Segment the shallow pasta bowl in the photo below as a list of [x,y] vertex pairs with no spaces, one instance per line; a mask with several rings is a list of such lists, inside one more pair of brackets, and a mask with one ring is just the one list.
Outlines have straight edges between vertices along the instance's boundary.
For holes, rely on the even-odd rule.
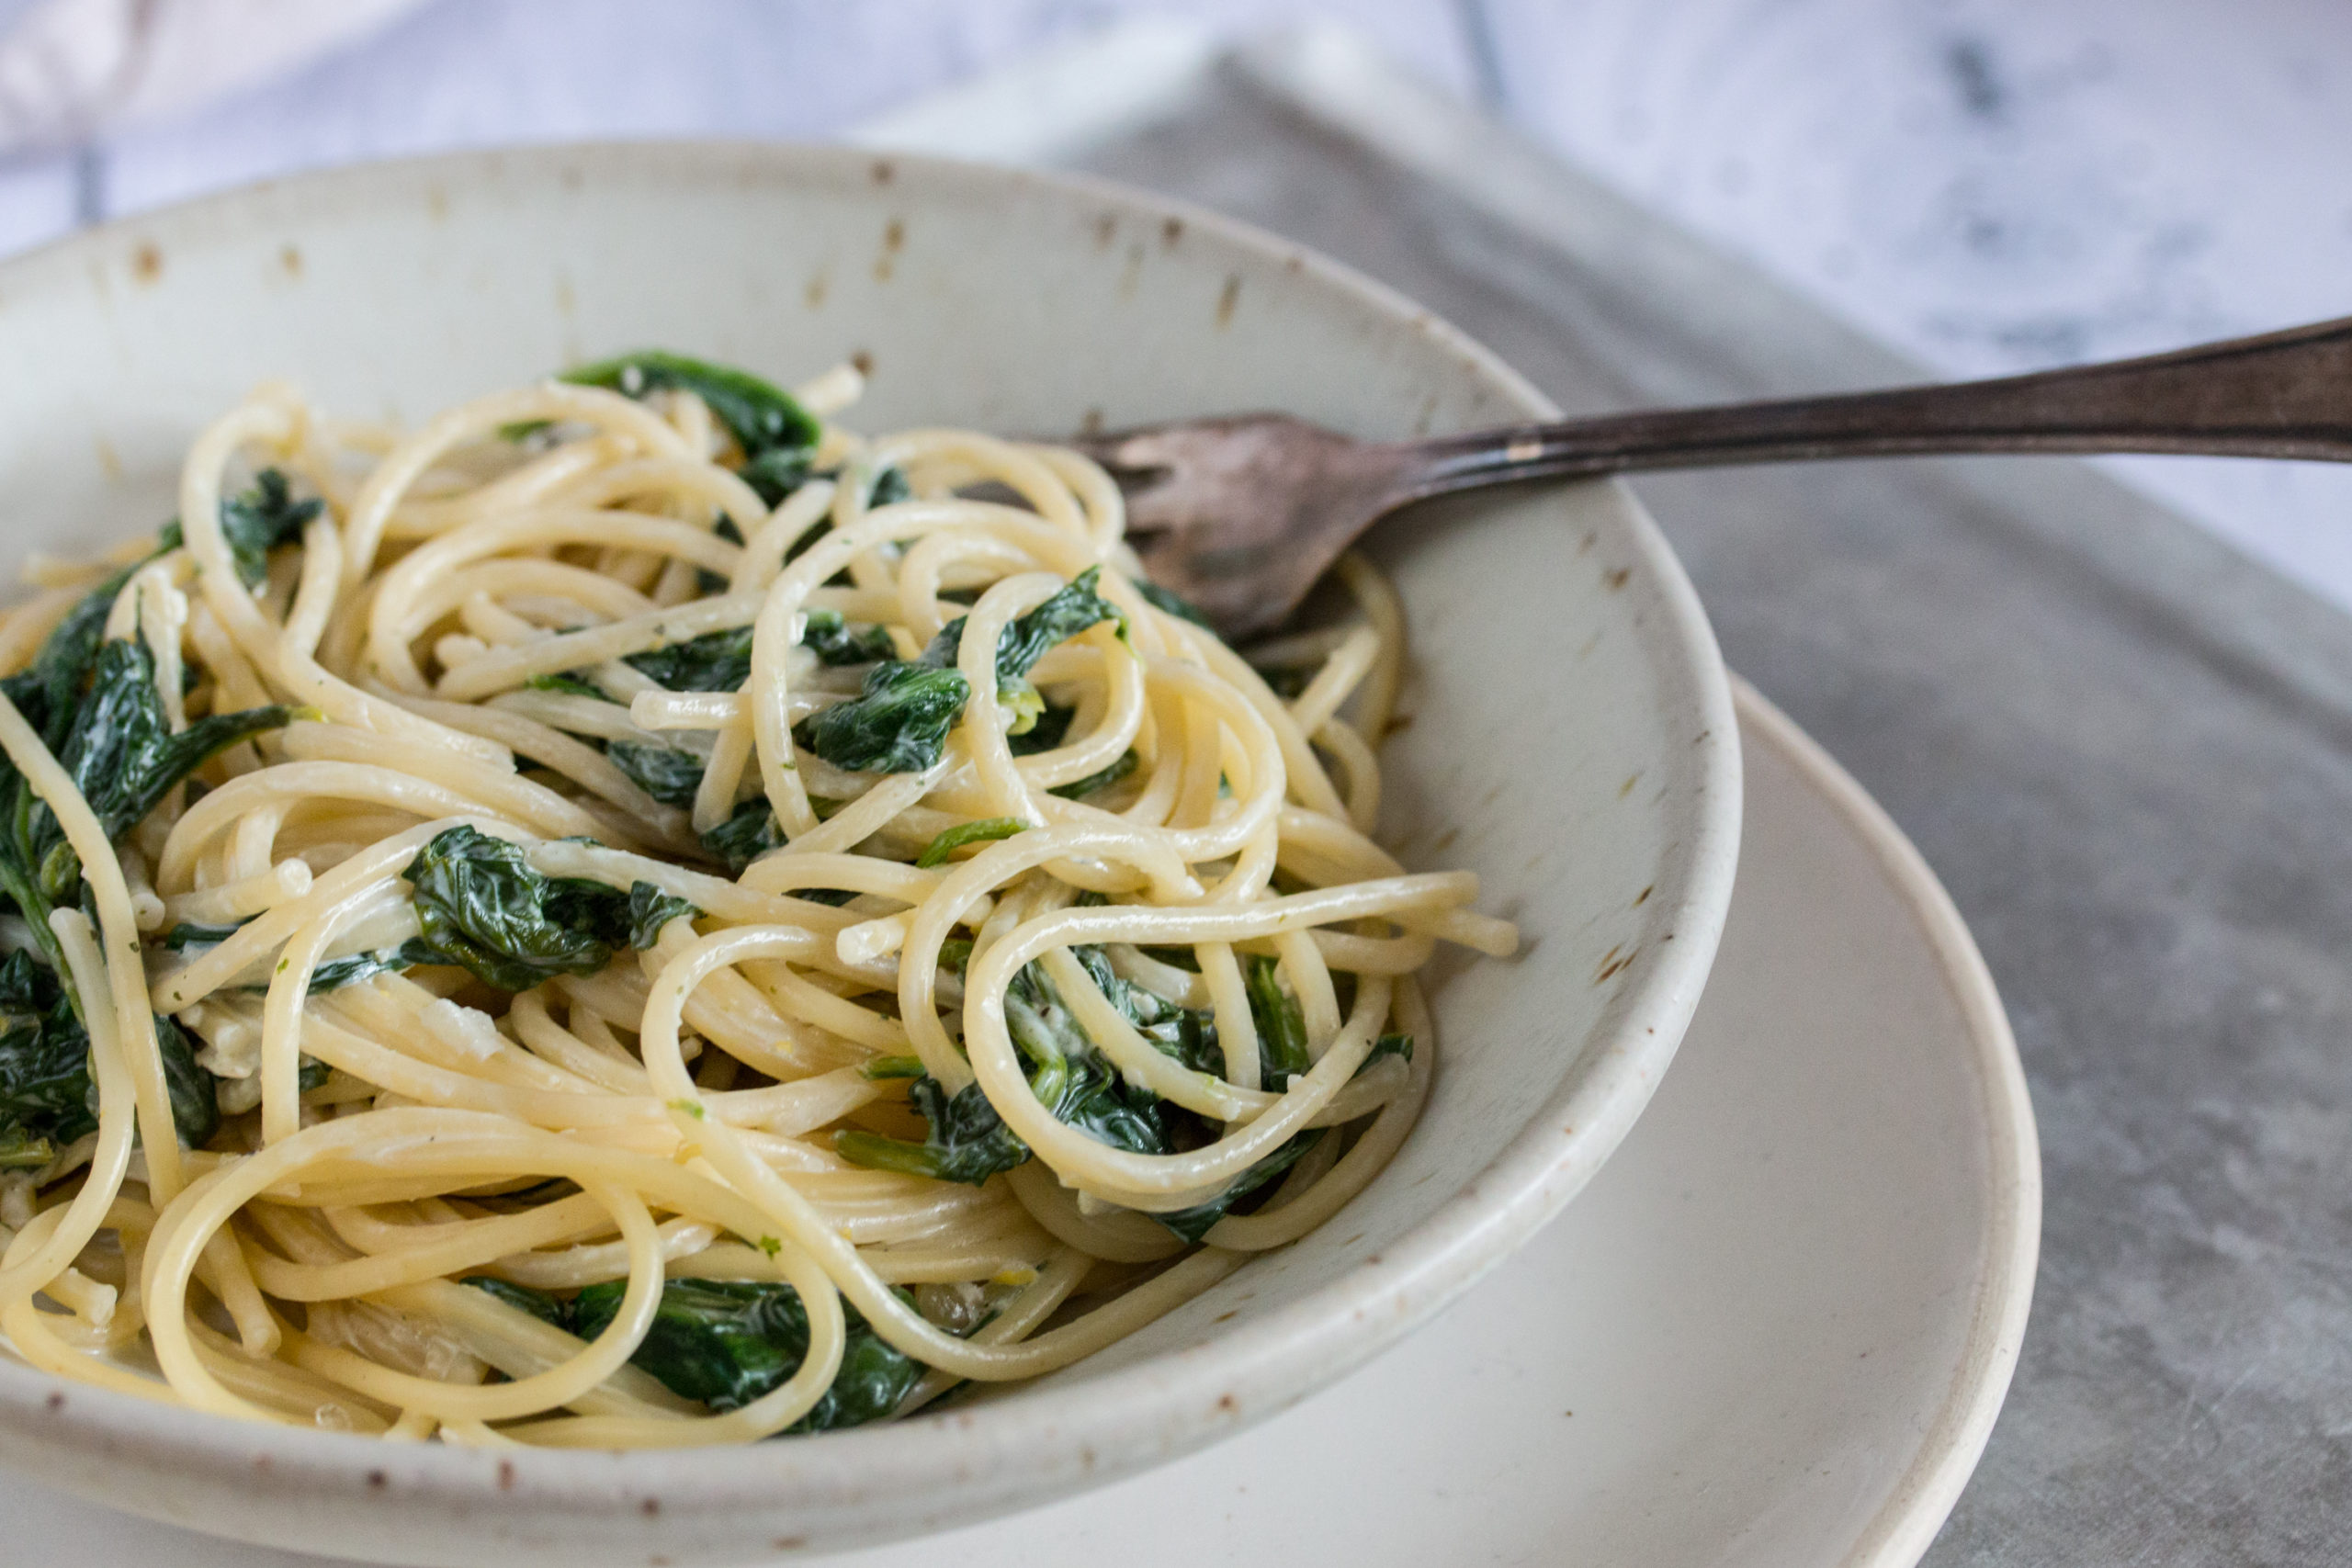
[[[1586,483],[1399,516],[1370,543],[1398,580],[1417,636],[1408,725],[1387,743],[1384,835],[1408,863],[1467,867],[1484,878],[1480,907],[1521,921],[1529,947],[1517,961],[1446,963],[1436,987],[1439,1077],[1424,1118],[1394,1163],[1333,1222],[1097,1357],[1033,1386],[906,1424],[718,1451],[601,1453],[474,1450],[230,1423],[0,1366],[0,1460],[87,1497],[204,1530],[343,1556],[425,1563],[714,1562],[905,1536],[1042,1501],[1182,1453],[1299,1399],[1428,1320],[1568,1201],[1619,1142],[1666,1069],[1703,984],[1729,901],[1740,813],[1737,745],[1724,669],[1695,595],[1654,527],[1622,486]],[[35,549],[85,553],[167,516],[183,446],[210,418],[265,378],[294,378],[317,405],[356,416],[407,418],[594,355],[661,344],[793,378],[853,357],[871,378],[853,421],[874,431],[939,421],[1022,433],[1125,424],[1214,411],[1274,407],[1363,435],[1431,433],[1553,412],[1495,356],[1403,299],[1294,246],[1210,216],[1098,184],[845,151],[695,144],[550,149],[374,166],[260,186],[98,231],[0,268],[0,354],[21,370],[0,388],[0,484],[13,502],[0,567]]]

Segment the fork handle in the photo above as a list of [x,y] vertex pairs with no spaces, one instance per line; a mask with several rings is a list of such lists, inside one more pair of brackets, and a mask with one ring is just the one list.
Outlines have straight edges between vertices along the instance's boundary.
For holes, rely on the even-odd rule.
[[2352,461],[2352,317],[2156,355],[1973,382],[1646,412],[1498,429],[1422,442],[1396,449],[1403,493],[1420,497],[1519,479],[1650,468],[1864,457],[1976,453],[2167,453]]

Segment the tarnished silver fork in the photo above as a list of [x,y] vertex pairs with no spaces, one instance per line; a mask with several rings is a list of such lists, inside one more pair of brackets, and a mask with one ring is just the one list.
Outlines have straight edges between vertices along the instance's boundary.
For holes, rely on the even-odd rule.
[[1408,443],[1363,443],[1279,412],[1205,418],[1069,441],[1112,471],[1128,495],[1129,536],[1155,581],[1190,601],[1231,639],[1265,632],[1287,618],[1340,554],[1379,517],[1413,501],[1489,485],[1638,469],[1846,457],[1973,453],[2164,453],[2352,461],[2352,317],[2152,356],[1981,381],[1524,424]]

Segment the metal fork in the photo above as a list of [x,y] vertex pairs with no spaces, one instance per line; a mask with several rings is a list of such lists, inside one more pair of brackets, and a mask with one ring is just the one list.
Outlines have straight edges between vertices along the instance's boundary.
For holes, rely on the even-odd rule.
[[1845,457],[1973,453],[2165,453],[2352,461],[2352,317],[2156,355],[1982,381],[1517,425],[1408,443],[1363,443],[1279,412],[1201,419],[1069,441],[1111,470],[1128,495],[1129,536],[1154,581],[1191,601],[1230,639],[1265,632],[1287,618],[1343,550],[1379,517],[1412,501],[1489,485],[1638,469]]

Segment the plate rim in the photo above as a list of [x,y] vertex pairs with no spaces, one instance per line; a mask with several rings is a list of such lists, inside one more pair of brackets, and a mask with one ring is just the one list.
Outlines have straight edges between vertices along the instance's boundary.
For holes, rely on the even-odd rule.
[[1744,733],[1779,754],[1838,812],[1911,912],[1960,1009],[1981,1092],[1986,1136],[1988,1205],[1981,1235],[1984,1260],[1959,1361],[1944,1397],[1927,1423],[1915,1455],[1839,1562],[1847,1568],[1913,1568],[1932,1544],[1977,1466],[2014,1379],[2028,1323],[2039,1262],[2042,1194],[2038,1128],[2016,1039],[1989,967],[1949,892],[1924,855],[1874,796],[1797,723],[1736,671],[1731,676],[1734,702]]
[[[1658,899],[1677,941],[1642,964],[1590,1072],[1550,1097],[1521,1133],[1387,1253],[1351,1272],[1380,1279],[1359,1286],[1345,1276],[1204,1348],[1171,1353],[1056,1391],[1057,1419],[1038,1420],[1023,1400],[882,1430],[831,1434],[785,1466],[760,1461],[760,1450],[647,1450],[628,1456],[633,1471],[616,1471],[563,1450],[491,1452],[443,1445],[382,1446],[336,1434],[241,1425],[83,1384],[68,1385],[12,1360],[0,1366],[0,1450],[74,1433],[74,1447],[166,1460],[215,1480],[312,1503],[505,1508],[526,1541],[534,1520],[590,1512],[618,1531],[639,1528],[681,1493],[741,1531],[791,1502],[826,1512],[825,1548],[876,1542],[1025,1508],[1172,1459],[1283,1409],[1380,1353],[1488,1273],[1583,1188],[1645,1106],[1698,1003],[1729,908],[1742,818],[1737,723],[1721,653],[1696,591],[1647,511],[1621,479],[1594,483],[1671,629],[1659,635],[1702,728],[1691,742],[1697,807],[1679,897]],[[559,142],[368,161],[248,184],[94,227],[0,264],[0,287],[13,303],[85,265],[111,265],[177,233],[187,244],[254,231],[254,219],[324,221],[353,204],[432,187],[476,191],[519,181],[766,178],[818,186],[918,178],[1060,193],[1156,223],[1172,218],[1263,265],[1302,272],[1396,327],[1432,337],[1527,419],[1555,418],[1559,410],[1499,355],[1406,296],[1308,247],[1203,207],[1101,178],[865,148],[724,139]],[[871,1465],[865,1451],[886,1442],[902,1449],[912,1484],[941,1511],[907,1527],[846,1524]],[[1119,1405],[1147,1397],[1170,1418],[1158,1428],[1117,1417]],[[1117,1434],[1096,1449],[1069,1441],[1056,1427]],[[1350,1292],[1373,1330],[1341,1333]],[[1499,1204],[1480,1196],[1489,1182],[1514,1194]]]

